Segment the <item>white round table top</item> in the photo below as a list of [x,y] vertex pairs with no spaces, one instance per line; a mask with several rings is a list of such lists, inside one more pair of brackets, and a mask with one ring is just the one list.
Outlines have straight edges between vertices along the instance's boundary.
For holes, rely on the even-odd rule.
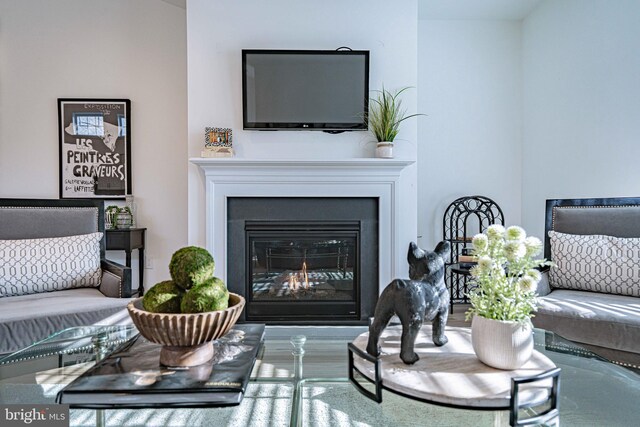
[[[491,408],[508,408],[510,400],[511,378],[535,376],[550,369],[555,368],[555,364],[546,356],[535,350],[530,360],[518,370],[506,371],[490,367],[479,361],[474,352],[471,342],[471,328],[447,327],[446,332],[449,342],[445,345],[437,348],[431,338],[431,325],[423,326],[416,340],[414,349],[421,359],[412,365],[407,365],[399,358],[402,326],[388,326],[380,337],[381,354],[379,358],[382,382],[384,388],[412,397],[432,402],[462,407]],[[519,396],[519,404],[544,401],[548,395],[547,387],[551,386],[551,378],[522,387]],[[364,375],[373,380],[375,376],[373,364],[354,354],[354,365]],[[365,352],[369,334],[364,332],[353,341],[354,345]]]

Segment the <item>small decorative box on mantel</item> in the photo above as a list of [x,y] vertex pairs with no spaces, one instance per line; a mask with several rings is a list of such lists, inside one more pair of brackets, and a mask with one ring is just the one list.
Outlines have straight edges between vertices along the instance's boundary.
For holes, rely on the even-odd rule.
[[232,128],[205,127],[205,146],[201,153],[201,157],[206,158],[229,157],[234,157],[234,151],[232,147]]

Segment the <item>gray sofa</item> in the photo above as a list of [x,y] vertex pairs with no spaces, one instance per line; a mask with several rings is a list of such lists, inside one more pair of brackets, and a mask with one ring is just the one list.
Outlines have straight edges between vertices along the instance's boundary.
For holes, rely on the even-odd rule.
[[[96,277],[101,277],[99,287],[85,287],[0,297],[0,354],[12,352],[44,338],[57,331],[69,327],[96,324],[118,324],[130,322],[125,307],[131,296],[131,269],[105,259],[105,239],[103,234],[100,244],[100,259]],[[48,238],[82,235],[104,231],[104,209],[102,201],[84,200],[12,199],[0,199],[0,239],[8,246],[10,240]],[[7,260],[0,259],[6,265]]]
[[[597,262],[598,255],[594,248],[586,258],[572,255],[563,257],[568,263],[583,264],[569,267],[580,270],[584,281],[604,275],[610,277],[611,283],[591,283],[598,292],[583,289],[580,285],[567,285],[558,278],[559,273],[546,271],[539,285],[539,309],[532,321],[534,326],[553,331],[561,336],[577,343],[599,355],[622,365],[640,368],[640,277],[628,279],[621,285],[614,282],[621,280],[615,275],[593,267]],[[552,254],[549,230],[574,236],[563,237],[580,241],[587,239],[603,239],[600,235],[621,238],[640,238],[640,198],[608,198],[604,199],[562,199],[546,200],[545,258],[550,259],[563,256],[562,251],[570,251],[564,246],[556,244],[556,254]],[[637,246],[630,253],[638,254]],[[629,264],[635,269],[638,261]]]

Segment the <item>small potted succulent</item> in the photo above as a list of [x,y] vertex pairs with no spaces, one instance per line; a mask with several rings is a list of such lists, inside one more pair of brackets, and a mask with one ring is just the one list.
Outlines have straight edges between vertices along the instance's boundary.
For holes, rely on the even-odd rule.
[[381,91],[377,91],[377,97],[370,99],[369,112],[367,116],[370,128],[377,140],[376,157],[381,158],[393,158],[393,149],[394,141],[399,131],[400,124],[405,120],[422,114],[416,114],[406,115],[406,109],[402,109],[402,101],[398,96],[411,87],[405,87],[394,92],[388,90],[383,87]]

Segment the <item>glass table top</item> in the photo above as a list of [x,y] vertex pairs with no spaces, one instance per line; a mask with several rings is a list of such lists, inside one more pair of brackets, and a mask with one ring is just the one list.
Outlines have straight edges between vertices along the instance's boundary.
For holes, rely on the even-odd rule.
[[104,353],[109,351],[137,335],[139,331],[132,325],[94,325],[68,328],[57,332],[48,337],[25,348],[0,358],[0,365],[2,365],[51,356],[58,356],[84,353],[94,356],[93,352],[98,345]]
[[[378,404],[361,395],[347,380],[347,343],[366,331],[366,327],[287,327],[267,326],[264,347],[259,354],[245,397],[239,406],[225,408],[108,410],[103,412],[105,426],[169,425],[182,426],[212,425],[221,426],[274,426],[293,425],[316,426],[455,426],[464,425],[485,426],[497,425],[502,418],[491,411],[480,411],[449,408],[412,400],[384,391],[382,404]],[[611,363],[549,332],[536,330],[534,336],[535,348],[547,356],[561,369],[560,406],[560,425],[565,426],[627,426],[636,425],[638,414],[637,403],[640,399],[640,377],[637,373]],[[44,369],[31,365],[28,372],[17,375],[5,369],[22,364],[23,360],[5,362],[0,368],[0,403],[53,403],[57,392],[91,365],[91,361]],[[96,425],[96,411],[85,409],[71,409],[71,426]],[[73,332],[58,335],[50,342],[73,344]],[[135,334],[135,330],[114,332],[114,341]],[[296,350],[292,343],[292,337],[305,336],[304,345]],[[79,341],[94,337],[88,329]]]

